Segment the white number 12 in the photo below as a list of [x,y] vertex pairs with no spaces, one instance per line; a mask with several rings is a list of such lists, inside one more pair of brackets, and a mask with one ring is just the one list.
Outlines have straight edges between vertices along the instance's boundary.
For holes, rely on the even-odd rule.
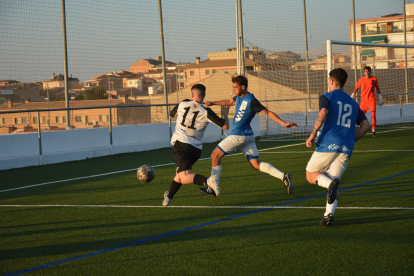
[[[337,125],[340,125],[344,127],[350,128],[351,124],[351,119],[347,119],[352,113],[352,106],[349,104],[345,104],[343,107],[343,103],[340,101],[336,102],[339,104],[339,112],[338,116]],[[347,112],[342,115],[343,110],[345,112]],[[342,121],[341,119],[342,117]]]

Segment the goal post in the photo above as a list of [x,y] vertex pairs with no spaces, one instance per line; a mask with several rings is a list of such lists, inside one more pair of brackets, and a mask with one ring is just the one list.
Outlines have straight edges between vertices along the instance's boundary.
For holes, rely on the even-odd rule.
[[[414,47],[414,41],[408,41],[406,45],[400,45],[398,41],[392,44],[385,44],[389,39],[384,36],[374,36],[371,40],[378,43],[327,40],[326,44],[306,52],[279,52],[267,50],[252,44],[255,66],[260,69],[252,73],[248,71],[249,87],[255,95],[269,110],[273,111],[285,121],[295,122],[299,125],[299,129],[287,129],[283,127],[264,116],[260,117],[262,140],[306,140],[313,129],[314,124],[319,110],[319,96],[328,92],[328,82],[329,72],[336,68],[342,68],[348,72],[348,79],[343,89],[350,96],[356,87],[356,81],[364,76],[364,66],[371,66],[373,74],[378,80],[380,90],[385,103],[381,106],[377,105],[376,116],[377,130],[394,129],[404,127],[414,127]],[[367,111],[366,115],[371,124],[371,112]],[[356,100],[360,102],[359,90]],[[307,81],[307,69],[310,77]],[[407,60],[404,53],[408,55]],[[390,38],[392,42],[394,38]]]

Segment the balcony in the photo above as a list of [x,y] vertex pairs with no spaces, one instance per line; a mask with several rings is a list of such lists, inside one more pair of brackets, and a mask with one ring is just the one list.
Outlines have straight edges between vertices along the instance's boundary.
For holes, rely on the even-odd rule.
[[385,34],[386,32],[386,30],[371,31],[367,30],[369,31],[361,31],[361,35],[372,35],[381,34]]
[[179,82],[185,82],[188,80],[184,77],[180,77],[176,80]]

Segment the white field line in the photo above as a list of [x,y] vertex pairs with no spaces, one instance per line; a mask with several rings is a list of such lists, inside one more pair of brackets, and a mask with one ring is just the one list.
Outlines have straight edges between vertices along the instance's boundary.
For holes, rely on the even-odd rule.
[[[120,173],[132,171],[139,169],[137,168],[133,168],[133,169],[111,172],[107,173],[88,176],[74,178],[55,181],[31,185],[15,188],[3,190],[0,190],[0,193],[5,192],[34,187],[39,186],[52,184],[71,181],[84,179],[96,177],[103,176]],[[302,143],[298,143],[300,144],[284,145],[286,146],[275,147],[267,149],[259,150],[261,152],[265,150],[269,150],[282,148],[300,145],[304,144]],[[165,163],[167,164],[153,165],[150,166],[154,167],[160,167],[169,165],[173,165],[176,163]],[[237,153],[235,154],[230,154],[225,156],[228,156],[239,155],[243,153]],[[203,160],[207,160],[211,158],[202,158],[204,159],[199,159],[200,161]]]
[[[413,128],[408,127],[406,128],[402,128],[391,130],[383,131],[375,132],[378,133],[382,133],[391,132],[403,130],[411,129]],[[274,139],[276,140],[264,140],[261,142],[276,141],[284,141],[282,140],[278,140]],[[304,139],[299,139],[297,140],[302,140],[306,141],[308,139],[306,138],[302,138]],[[306,143],[301,143],[304,144]]]
[[[0,205],[0,207],[13,207],[17,208],[38,207],[51,207],[53,208],[58,207],[62,207],[69,208],[67,207],[76,208],[82,207],[95,208],[169,208],[206,209],[324,209],[327,207],[307,206],[170,206],[166,207],[162,206],[148,206],[126,205]],[[351,209],[374,210],[414,210],[414,207],[337,207],[337,209]]]

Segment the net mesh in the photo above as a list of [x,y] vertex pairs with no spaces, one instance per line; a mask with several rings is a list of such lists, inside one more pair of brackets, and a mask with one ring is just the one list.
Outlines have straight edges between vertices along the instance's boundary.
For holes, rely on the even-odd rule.
[[[278,114],[284,121],[298,123],[299,129],[287,129],[264,116],[261,117],[262,139],[266,140],[273,139],[306,139],[312,130],[319,108],[319,96],[328,92],[327,77],[327,51],[325,45],[307,52],[274,52],[249,44],[255,49],[254,56],[261,71],[251,73],[251,78],[256,78],[258,83],[259,98],[271,110]],[[369,66],[373,68],[373,75],[377,78],[384,102],[381,107],[377,96],[376,129],[390,129],[400,127],[414,127],[414,121],[414,87],[414,68],[407,68],[407,85],[406,81],[406,72],[404,67],[405,59],[405,49],[397,48],[369,47],[355,46],[358,59],[354,63],[354,47],[350,45],[341,45],[333,44],[332,49],[332,58],[333,68],[344,68],[348,74],[348,80],[343,90],[350,96],[356,87],[356,83],[364,74],[364,67]],[[414,56],[414,49],[407,48],[409,67],[414,67]],[[372,123],[371,113],[368,109],[367,118]],[[360,96],[355,99],[360,103]],[[413,44],[410,40],[407,45]]]

